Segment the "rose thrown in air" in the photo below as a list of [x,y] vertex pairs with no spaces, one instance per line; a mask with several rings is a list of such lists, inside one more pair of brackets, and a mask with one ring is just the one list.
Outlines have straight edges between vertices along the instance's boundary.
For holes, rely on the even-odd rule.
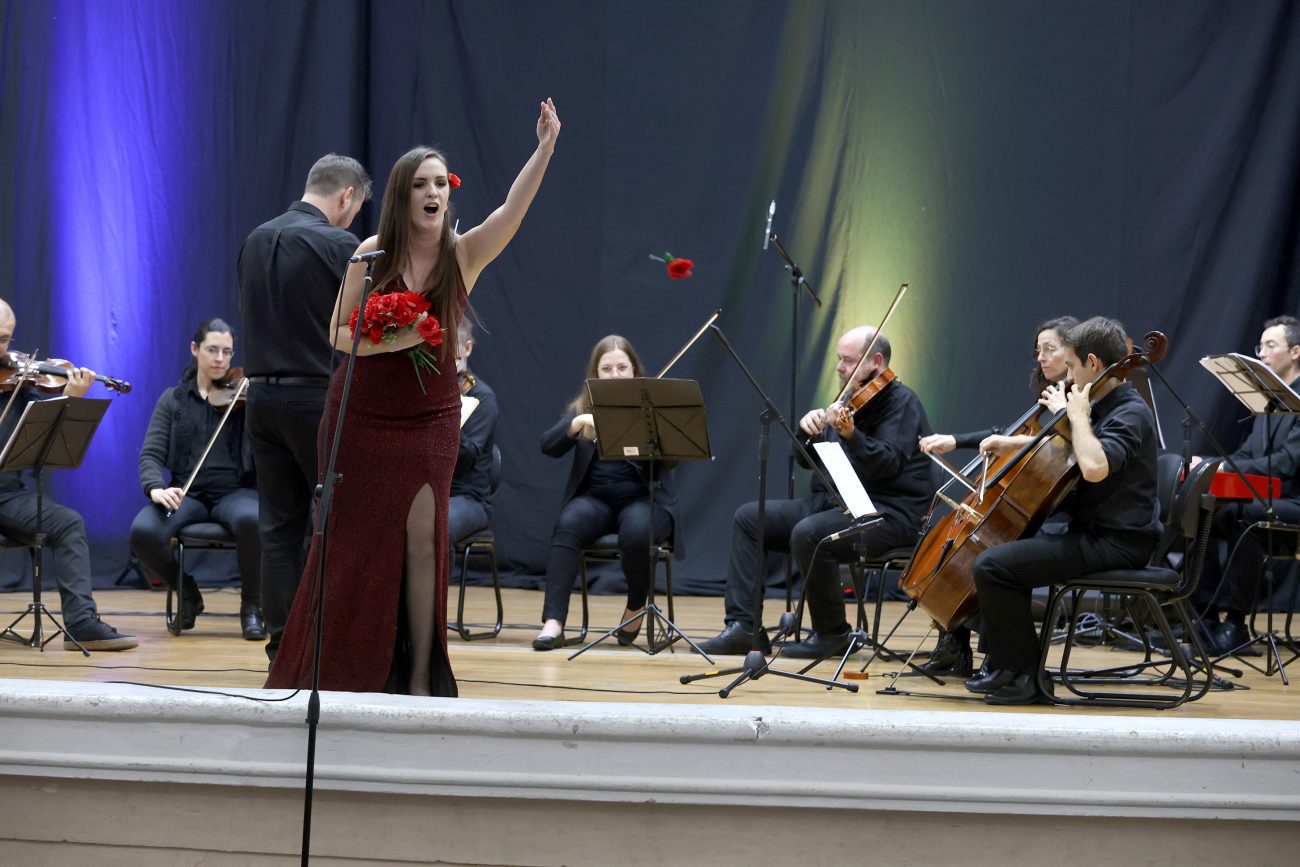
[[672,279],[679,280],[691,277],[694,262],[688,259],[675,257],[666,252],[662,257],[650,253],[650,259],[665,263],[668,276]]

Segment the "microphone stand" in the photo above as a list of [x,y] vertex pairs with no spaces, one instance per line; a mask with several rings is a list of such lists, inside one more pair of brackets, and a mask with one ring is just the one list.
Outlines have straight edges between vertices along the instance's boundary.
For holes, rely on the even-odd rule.
[[[362,330],[359,326],[354,331],[330,452],[322,482],[316,489],[317,506],[314,532],[320,553],[317,560],[314,646],[311,676],[312,681],[306,721],[308,728],[308,743],[305,782],[301,858],[301,867],[307,867],[309,860],[317,733],[320,716],[320,668],[323,634],[325,576],[327,572],[329,520],[336,487],[344,479],[335,471]],[[384,251],[375,251],[350,261],[364,261],[366,269],[359,305],[363,319],[366,304],[372,289],[372,272],[375,260]]]
[[834,486],[812,458],[716,324],[710,324],[709,328],[741,370],[764,404],[765,410],[760,416],[759,461],[759,485],[754,586],[752,609],[753,629],[750,650],[741,666],[679,677],[680,684],[688,684],[697,680],[739,674],[734,680],[719,691],[719,697],[727,698],[734,689],[749,680],[755,680],[767,674],[815,683],[829,689],[837,687],[853,692],[859,691],[857,684],[813,677],[805,674],[774,669],[759,648],[759,636],[762,630],[761,614],[765,585],[765,544],[764,540],[769,429],[774,420],[821,480],[833,502],[844,508]]
[[[800,295],[801,287],[819,309],[823,303],[805,278],[802,270],[789,254],[776,234],[770,231],[770,215],[767,238],[785,263],[785,268],[790,274],[791,295],[790,392],[790,419],[796,419],[799,407],[797,399],[798,354]],[[785,557],[786,585],[786,612],[792,611],[792,554]],[[795,496],[795,455],[791,450],[787,463],[787,497],[792,500]],[[796,619],[794,639],[799,640],[799,627]]]

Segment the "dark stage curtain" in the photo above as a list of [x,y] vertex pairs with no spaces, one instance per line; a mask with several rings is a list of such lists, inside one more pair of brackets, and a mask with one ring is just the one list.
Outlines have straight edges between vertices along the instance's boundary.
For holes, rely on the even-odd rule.
[[[565,128],[542,191],[515,241],[482,278],[472,299],[484,324],[473,365],[501,396],[504,479],[497,501],[499,551],[515,572],[539,572],[568,465],[541,457],[536,441],[577,389],[591,344],[609,332],[628,336],[655,371],[717,306],[723,329],[782,411],[791,412],[791,361],[797,362],[796,415],[831,397],[833,340],[851,325],[878,320],[899,282],[913,287],[891,326],[895,371],[921,395],[936,430],[966,430],[1007,422],[1025,409],[1033,325],[1060,313],[1116,315],[1136,334],[1161,328],[1173,343],[1165,374],[1230,447],[1241,437],[1240,410],[1196,364],[1203,354],[1250,350],[1266,316],[1300,312],[1296,154],[1300,152],[1300,24],[1295,3],[1149,2],[1080,4],[928,2],[495,3],[338,0],[152,0],[4,0],[0,52],[0,156],[6,192],[0,214],[0,292],[18,311],[17,347],[53,353],[134,382],[135,392],[115,400],[84,469],[54,478],[51,494],[86,514],[102,573],[115,575],[125,557],[125,529],[144,502],[136,481],[137,453],[154,399],[180,372],[194,325],[213,314],[238,322],[233,262],[245,234],[298,197],[310,163],[329,150],[361,158],[381,188],[394,158],[418,142],[442,146],[464,183],[453,199],[463,229],[497,206],[533,147],[537,101],[554,96]],[[717,344],[704,340],[672,372],[702,382],[716,461],[683,467],[678,478],[691,556],[678,570],[679,589],[720,589],[734,508],[755,496],[759,399]],[[825,303],[798,302],[798,340],[790,338],[794,301],[779,259],[760,249],[768,200],[778,200],[775,227]],[[647,256],[667,252],[696,260],[695,277],[675,283]],[[771,495],[784,496],[788,446],[773,438]],[[1176,449],[1181,410],[1157,388],[1165,430]],[[364,207],[353,231],[374,232],[379,201]]]

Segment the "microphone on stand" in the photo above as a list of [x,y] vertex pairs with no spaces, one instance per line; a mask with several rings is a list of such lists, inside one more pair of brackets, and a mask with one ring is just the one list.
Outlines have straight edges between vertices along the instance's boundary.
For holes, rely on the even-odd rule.
[[372,261],[386,254],[384,250],[377,250],[367,253],[354,255],[348,259],[349,263],[357,263],[365,261]]
[[772,228],[772,224],[775,211],[775,200],[772,200],[769,207],[767,221],[764,235],[763,250],[767,251]]

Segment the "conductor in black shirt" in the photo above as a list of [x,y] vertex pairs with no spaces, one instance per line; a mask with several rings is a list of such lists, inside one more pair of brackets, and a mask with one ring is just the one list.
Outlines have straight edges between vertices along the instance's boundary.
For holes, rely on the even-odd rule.
[[[1070,443],[1081,476],[1068,501],[1069,524],[1057,532],[1047,532],[987,549],[977,557],[973,570],[988,650],[985,669],[965,682],[970,692],[983,693],[990,704],[1032,704],[1046,699],[1038,688],[1039,642],[1031,611],[1031,590],[1062,580],[1104,570],[1140,568],[1146,565],[1160,535],[1156,478],[1157,436],[1151,411],[1133,386],[1114,378],[1096,383],[1104,369],[1127,355],[1126,337],[1119,322],[1096,316],[1072,328],[1066,335],[1067,361],[1073,385],[1054,384],[1045,389],[1040,402],[1054,413],[1065,409]],[[996,444],[982,446],[995,453],[1013,453],[1019,449],[1012,443],[1001,449]]]
[[246,413],[259,491],[259,525],[262,553],[263,607],[268,635],[267,654],[274,659],[304,564],[304,550],[317,474],[317,432],[335,359],[329,332],[332,309],[349,260],[360,240],[346,230],[371,192],[371,179],[356,159],[328,153],[311,167],[303,196],[282,215],[256,228],[247,238],[238,257],[238,278],[246,348],[245,372],[250,381]]

